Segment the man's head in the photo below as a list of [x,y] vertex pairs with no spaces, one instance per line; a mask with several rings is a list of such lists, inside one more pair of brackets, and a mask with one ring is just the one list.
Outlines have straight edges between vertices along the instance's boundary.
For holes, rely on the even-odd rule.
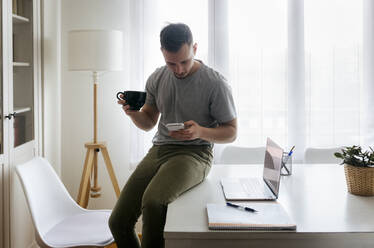
[[161,30],[160,36],[161,50],[165,59],[165,61],[168,67],[174,74],[178,78],[183,78],[189,75],[194,64],[194,57],[196,53],[197,43],[193,44],[193,39],[192,34],[188,26],[181,23],[175,24],[170,24],[165,27]]

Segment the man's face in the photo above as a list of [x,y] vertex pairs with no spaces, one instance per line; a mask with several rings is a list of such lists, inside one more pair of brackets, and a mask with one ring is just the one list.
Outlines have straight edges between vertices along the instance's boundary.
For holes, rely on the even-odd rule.
[[197,44],[196,43],[193,45],[183,44],[181,48],[176,52],[170,52],[162,48],[161,49],[162,52],[166,63],[168,67],[174,74],[177,78],[181,79],[187,77],[191,71],[192,68],[194,64],[194,57],[196,53]]

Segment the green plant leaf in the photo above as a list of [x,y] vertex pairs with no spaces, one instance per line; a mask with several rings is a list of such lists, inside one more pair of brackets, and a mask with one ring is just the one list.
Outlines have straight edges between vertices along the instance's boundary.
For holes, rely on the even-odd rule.
[[362,150],[361,146],[358,146],[354,145],[352,146],[347,146],[343,148],[341,153],[339,152],[334,153],[334,156],[343,160],[342,163],[343,164],[345,163],[353,166],[362,167],[374,167],[374,149],[371,147],[368,148],[371,150],[366,151],[362,151]]
[[344,159],[344,157],[342,153],[336,152],[335,151],[334,156],[338,158]]

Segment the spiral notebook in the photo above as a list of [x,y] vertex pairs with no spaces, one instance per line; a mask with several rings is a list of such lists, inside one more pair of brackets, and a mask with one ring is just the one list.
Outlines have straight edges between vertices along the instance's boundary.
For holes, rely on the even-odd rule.
[[284,209],[280,203],[274,202],[254,202],[250,203],[240,203],[241,206],[249,207],[258,211],[256,212],[250,212],[227,206],[224,203],[220,204],[207,204],[208,224],[209,229],[216,230],[239,230],[243,229],[254,230],[296,230],[296,225]]

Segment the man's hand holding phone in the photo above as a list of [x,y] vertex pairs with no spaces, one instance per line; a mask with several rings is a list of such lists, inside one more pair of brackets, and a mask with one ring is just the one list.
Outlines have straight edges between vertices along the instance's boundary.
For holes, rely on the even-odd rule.
[[166,125],[166,126],[169,132],[181,130],[185,128],[184,123],[169,123],[167,124]]
[[195,121],[191,120],[184,123],[170,123],[166,125],[169,131],[169,135],[174,138],[180,140],[192,140],[196,139],[200,137],[200,132],[201,126],[196,123]]

